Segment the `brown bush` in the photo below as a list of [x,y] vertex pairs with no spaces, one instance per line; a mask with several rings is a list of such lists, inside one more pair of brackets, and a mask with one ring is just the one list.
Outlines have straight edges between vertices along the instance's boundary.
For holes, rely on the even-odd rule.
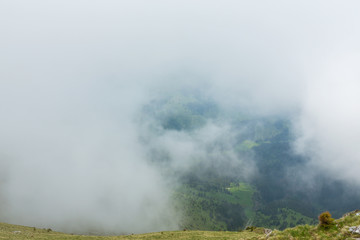
[[331,214],[327,211],[322,213],[321,213],[318,218],[319,220],[319,226],[323,228],[328,228],[334,225],[334,220],[335,219],[331,218]]

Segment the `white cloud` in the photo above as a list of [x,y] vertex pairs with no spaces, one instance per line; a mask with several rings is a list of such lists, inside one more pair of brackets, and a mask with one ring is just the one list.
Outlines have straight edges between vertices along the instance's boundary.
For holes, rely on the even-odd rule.
[[[1,187],[6,193],[7,207],[6,218],[17,223],[45,225],[59,229],[69,223],[79,230],[87,230],[74,223],[76,218],[89,219],[88,226],[104,224],[105,231],[150,231],[172,228],[176,225],[166,226],[168,215],[161,214],[168,209],[168,193],[156,169],[148,165],[137,139],[139,128],[134,122],[135,114],[148,99],[147,92],[184,86],[206,86],[211,95],[224,107],[247,108],[260,114],[292,114],[300,112],[298,149],[313,158],[312,163],[335,172],[341,170],[339,178],[358,181],[356,164],[360,158],[356,151],[359,138],[358,60],[360,36],[358,28],[360,3],[356,1],[221,1],[22,1],[14,0],[0,3],[1,54],[0,59],[0,154],[5,178]],[[198,153],[197,147],[187,142],[187,136],[178,136],[181,141],[173,142],[166,138],[163,144],[175,144],[178,150],[173,152],[175,158],[187,151]],[[38,217],[35,221],[32,217],[35,212]],[[153,209],[149,214],[144,209]],[[160,215],[165,218],[155,221]]]

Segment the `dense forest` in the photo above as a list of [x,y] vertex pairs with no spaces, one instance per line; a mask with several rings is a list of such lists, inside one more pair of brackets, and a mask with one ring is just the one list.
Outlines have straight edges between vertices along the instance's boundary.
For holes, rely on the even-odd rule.
[[[220,230],[237,230],[253,225],[281,229],[301,224],[315,224],[319,213],[325,210],[330,210],[336,218],[347,211],[355,209],[360,196],[350,191],[351,186],[339,181],[334,181],[326,173],[317,175],[311,187],[302,182],[299,176],[307,160],[306,156],[297,154],[293,148],[294,134],[289,120],[290,116],[260,116],[243,109],[223,109],[211,99],[194,92],[183,92],[156,99],[143,107],[141,123],[150,133],[141,137],[143,143],[148,146],[151,164],[161,166],[163,174],[175,177],[177,184],[173,194],[173,200],[178,211],[182,213],[181,227],[187,229]],[[196,146],[203,149],[207,153],[199,156],[190,151],[185,157],[191,160],[173,159],[169,147],[151,144],[155,140],[169,134],[184,136]],[[209,124],[226,128],[225,136],[213,139],[208,142],[195,140],[201,132],[206,131]],[[179,168],[172,168],[173,164],[180,164],[175,161],[183,161],[187,167]]]

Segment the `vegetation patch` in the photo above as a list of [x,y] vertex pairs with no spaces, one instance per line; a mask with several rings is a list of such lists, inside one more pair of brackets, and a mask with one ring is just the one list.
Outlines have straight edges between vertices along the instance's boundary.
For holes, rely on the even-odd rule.
[[243,229],[245,226],[248,218],[253,216],[255,214],[252,210],[252,195],[254,191],[250,186],[244,183],[235,184],[235,183],[226,188],[213,188],[209,187],[203,190],[203,187],[186,185],[181,186],[175,193],[174,197],[178,205],[179,210],[183,213],[183,220],[181,224],[182,228],[190,229],[213,230],[235,230]]
[[146,240],[161,239],[217,239],[231,240],[234,239],[251,239],[255,240],[276,239],[329,239],[351,239],[359,237],[359,234],[353,233],[348,229],[351,227],[360,225],[360,216],[354,212],[344,217],[333,221],[332,227],[328,228],[318,227],[322,224],[320,219],[319,225],[300,225],[292,228],[288,228],[283,231],[275,230],[271,232],[262,227],[250,226],[246,230],[236,231],[168,231],[143,234],[135,234],[116,236],[98,236],[76,235],[62,233],[45,229],[40,229],[32,227],[27,227],[2,223],[0,223],[0,239],[11,239],[15,240],[30,239],[58,240],[62,239],[71,240],[76,239],[83,240],[87,239],[92,240],[97,239],[101,240],[142,239]]

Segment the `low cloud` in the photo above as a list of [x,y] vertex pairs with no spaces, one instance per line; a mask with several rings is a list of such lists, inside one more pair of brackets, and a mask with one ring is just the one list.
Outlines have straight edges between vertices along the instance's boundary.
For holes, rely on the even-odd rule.
[[360,160],[356,145],[360,142],[360,129],[358,125],[360,118],[360,97],[358,89],[360,89],[359,79],[360,75],[355,62],[359,62],[359,57],[350,53],[349,55],[343,56],[338,56],[327,61],[309,78],[307,89],[304,93],[304,99],[301,113],[297,122],[297,129],[299,136],[295,144],[296,148],[298,152],[308,156],[311,160],[309,164],[309,168],[314,168],[324,173],[331,174],[333,179],[344,180],[359,184],[359,180],[358,173],[360,169],[357,167]]
[[[135,1],[129,2],[107,1],[100,3],[93,1],[14,1],[0,4],[0,26],[2,30],[0,65],[0,162],[1,172],[0,185],[1,221],[52,228],[67,231],[109,233],[145,232],[177,228],[177,216],[174,212],[170,199],[173,183],[151,159],[150,149],[162,150],[171,159],[170,165],[174,170],[185,171],[192,168],[195,159],[202,161],[209,160],[216,165],[238,166],[244,178],[256,172],[256,168],[249,159],[243,158],[233,151],[234,137],[231,124],[207,119],[199,129],[188,131],[174,131],[158,128],[156,134],[144,125],[153,123],[141,120],[142,108],[159,95],[163,96],[179,89],[195,89],[208,96],[224,111],[239,111],[262,116],[279,115],[292,119],[297,139],[294,144],[298,152],[311,159],[306,167],[330,172],[338,179],[359,183],[358,162],[360,157],[356,150],[359,140],[359,74],[358,70],[360,34],[358,28],[360,6],[358,1],[304,1],[296,3],[285,1],[266,2],[227,1],[223,3],[216,1]],[[227,169],[222,169],[224,174],[233,174]]]

